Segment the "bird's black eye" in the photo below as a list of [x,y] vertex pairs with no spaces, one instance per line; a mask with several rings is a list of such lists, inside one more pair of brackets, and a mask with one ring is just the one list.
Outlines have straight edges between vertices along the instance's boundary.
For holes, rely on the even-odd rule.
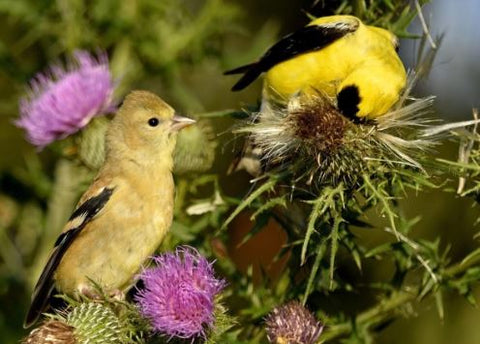
[[151,117],[148,121],[148,124],[152,127],[154,127],[158,125],[160,121],[159,120],[158,118],[154,117],[152,119]]

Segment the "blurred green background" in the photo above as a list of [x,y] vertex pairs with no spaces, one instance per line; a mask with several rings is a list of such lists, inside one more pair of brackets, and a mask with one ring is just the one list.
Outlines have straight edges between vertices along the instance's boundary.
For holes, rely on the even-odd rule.
[[[4,221],[0,227],[0,260],[0,343],[16,343],[25,332],[21,326],[30,291],[26,284],[28,277],[16,273],[15,264],[23,265],[21,253],[29,248],[8,246],[11,242],[28,245],[28,239],[17,237],[18,233],[3,225],[16,210],[10,199],[28,200],[33,192],[26,187],[17,185],[14,176],[24,176],[28,187],[28,167],[37,156],[47,172],[53,174],[49,150],[38,152],[24,140],[22,132],[11,124],[18,113],[18,100],[25,92],[26,83],[35,73],[79,48],[94,50],[98,48],[108,52],[114,74],[120,81],[118,91],[119,98],[131,89],[142,88],[154,91],[185,114],[240,108],[257,101],[260,88],[259,81],[242,93],[229,92],[236,78],[222,76],[223,70],[252,61],[280,36],[302,26],[308,21],[306,11],[315,15],[328,15],[337,5],[337,1],[237,0],[165,0],[97,1],[75,0],[0,0],[0,221]],[[479,0],[435,0],[424,8],[424,14],[432,29],[433,35],[446,34],[428,79],[420,82],[416,95],[437,95],[436,105],[437,116],[446,120],[471,119],[471,108],[479,104],[480,76],[480,46],[477,33],[480,4]],[[480,343],[479,310],[471,306],[460,296],[446,295],[444,320],[440,322],[433,299],[423,303],[416,317],[396,320],[377,337],[379,343],[466,343]],[[415,236],[432,239],[440,236],[443,244],[450,243],[453,260],[462,257],[479,243],[473,238],[477,230],[474,226],[478,211],[469,199],[455,199],[451,194],[429,192],[411,196],[403,204],[409,217],[421,216],[421,223],[416,227]],[[221,134],[215,170],[222,177],[235,150],[239,148],[228,134]],[[402,41],[400,53],[407,66],[414,67],[418,41],[408,39]],[[239,191],[234,185],[246,185],[247,175],[238,174],[239,184],[231,177],[225,177],[222,185],[227,193]],[[439,156],[455,159],[457,147],[453,143],[439,147]],[[234,124],[234,120],[220,119],[213,124],[217,133],[224,133]],[[375,233],[358,233],[368,242],[378,240]],[[422,32],[418,21],[414,21],[409,32],[418,34]],[[36,237],[38,231],[31,225],[32,237]],[[480,297],[480,289],[474,293]],[[387,272],[377,271],[380,276]],[[8,236],[14,240],[3,240]]]

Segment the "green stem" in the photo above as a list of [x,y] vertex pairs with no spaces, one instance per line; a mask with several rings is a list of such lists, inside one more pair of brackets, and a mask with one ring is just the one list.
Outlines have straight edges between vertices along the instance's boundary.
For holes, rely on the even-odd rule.
[[3,268],[6,268],[13,275],[20,276],[23,281],[26,277],[26,271],[25,271],[22,257],[20,253],[8,235],[6,228],[0,227],[0,256],[3,260]]
[[366,5],[364,0],[354,0],[353,3],[353,11],[354,15],[360,18],[362,18],[364,13],[366,9]]
[[478,254],[473,257],[467,261],[463,260],[445,269],[444,273],[443,274],[444,278],[452,278],[457,275],[463,273],[469,269],[471,267],[477,266],[480,265],[480,255]]

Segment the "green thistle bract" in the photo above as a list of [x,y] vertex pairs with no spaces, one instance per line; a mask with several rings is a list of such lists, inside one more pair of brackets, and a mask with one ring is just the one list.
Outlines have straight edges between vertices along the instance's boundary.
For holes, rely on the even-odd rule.
[[104,161],[105,155],[105,136],[109,121],[106,117],[98,117],[91,121],[91,122],[80,134],[78,148],[78,155],[81,161],[90,168],[95,170],[100,168]]
[[[136,332],[141,335],[141,329],[133,329],[135,323],[140,327],[136,311],[133,311],[134,307],[129,307],[123,303],[112,303],[108,301],[98,302],[89,301],[79,302],[66,298],[69,307],[65,310],[60,311],[47,315],[48,318],[38,327],[32,331],[22,342],[24,344],[123,344],[136,342],[139,338]],[[121,318],[113,311],[112,306],[116,306],[118,312],[124,314]]]
[[215,151],[217,143],[214,140],[214,133],[208,121],[202,120],[203,121],[198,121],[196,125],[186,128],[179,133],[177,138],[177,142],[174,153],[174,174],[186,174],[192,172],[203,172],[211,168],[213,164],[215,156]]
[[101,344],[129,343],[130,341],[127,331],[115,313],[107,306],[101,303],[93,302],[87,302],[80,304],[72,309],[65,317],[65,322],[74,328],[73,332],[75,337],[78,341],[78,343]]

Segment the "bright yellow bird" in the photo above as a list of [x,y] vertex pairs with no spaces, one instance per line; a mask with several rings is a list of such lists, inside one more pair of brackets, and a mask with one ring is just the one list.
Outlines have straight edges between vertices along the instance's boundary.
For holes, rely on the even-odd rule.
[[106,135],[106,156],[104,164],[90,187],[81,198],[78,205],[55,244],[53,251],[34,289],[30,309],[25,320],[26,328],[34,323],[45,309],[54,290],[74,297],[80,294],[95,296],[95,290],[92,285],[93,280],[108,294],[120,294],[131,285],[133,277],[143,263],[158,247],[171,225],[174,199],[174,185],[172,176],[173,154],[178,131],[196,121],[177,115],[173,109],[156,95],[146,91],[133,91],[128,96],[110,124]]
[[303,28],[286,36],[274,45],[256,62],[226,72],[225,74],[244,74],[231,90],[237,91],[246,87],[265,71],[263,94],[265,98],[287,100],[298,92],[312,93],[320,91],[337,100],[338,109],[346,116],[354,120],[362,117],[373,118],[383,115],[398,101],[400,93],[406,84],[406,71],[397,53],[398,41],[394,34],[384,29],[365,25],[356,16],[336,15],[315,19]]

